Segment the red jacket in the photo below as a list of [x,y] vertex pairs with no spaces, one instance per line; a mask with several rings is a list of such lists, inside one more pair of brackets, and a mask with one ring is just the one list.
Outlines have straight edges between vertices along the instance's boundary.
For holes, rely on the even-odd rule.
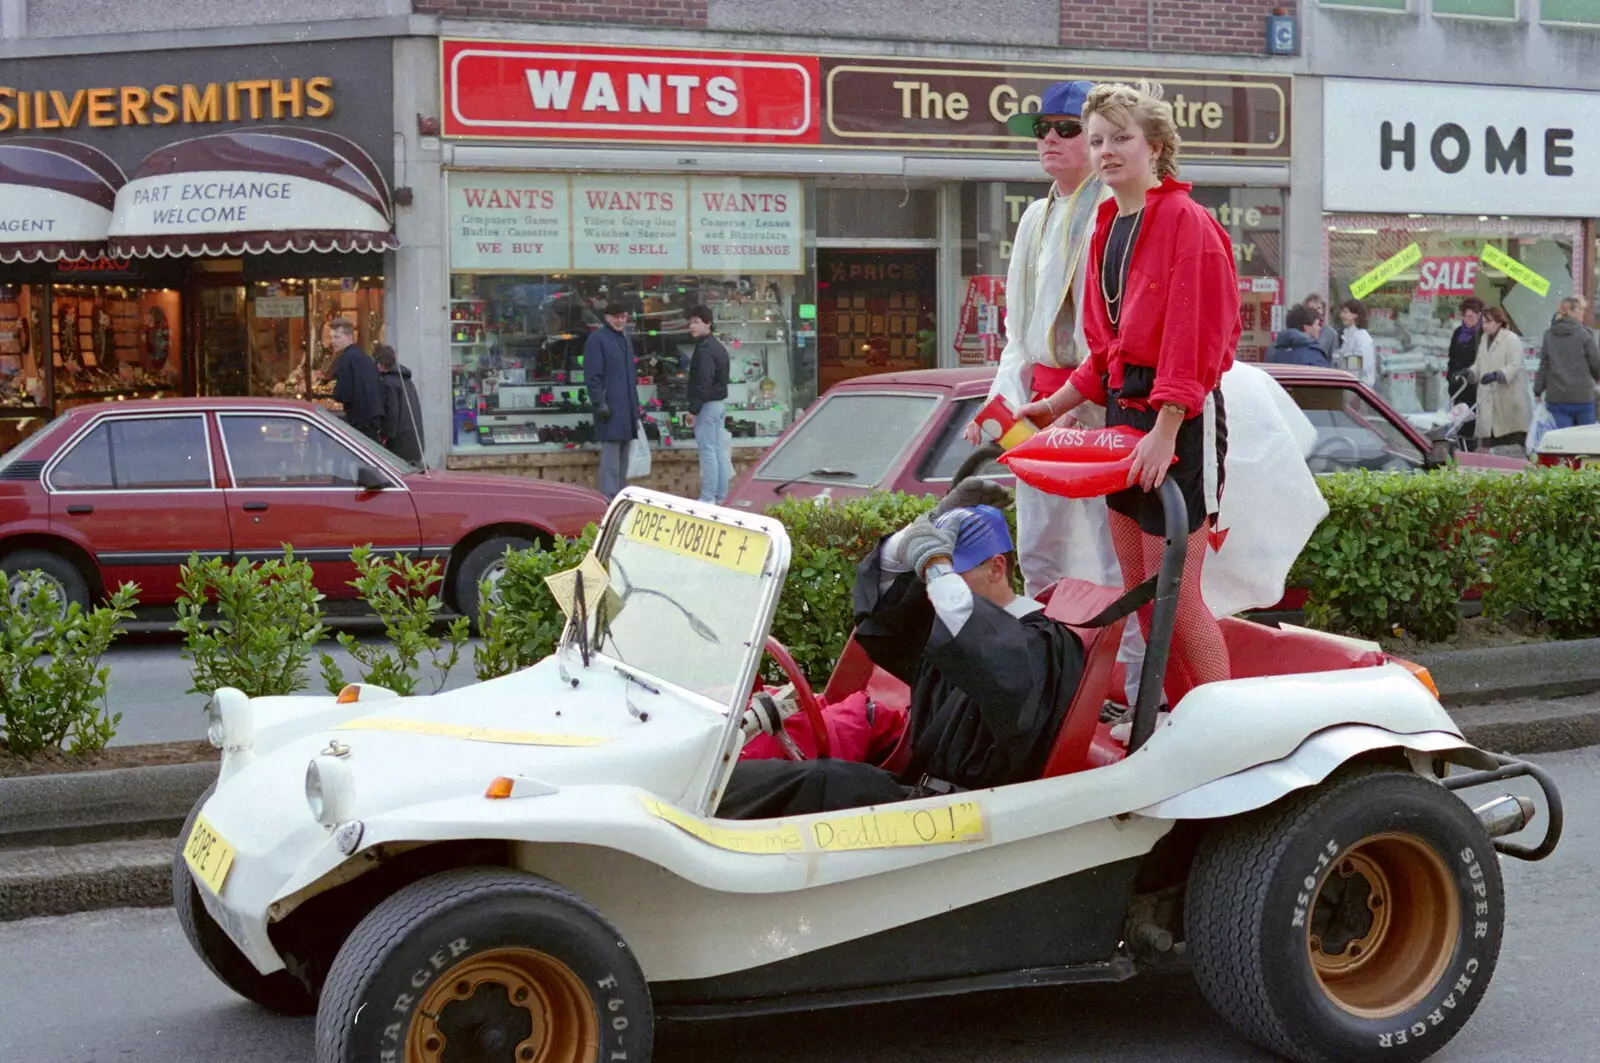
[[1205,397],[1217,387],[1221,374],[1231,366],[1241,332],[1238,284],[1231,241],[1220,225],[1188,195],[1191,185],[1167,178],[1148,193],[1144,217],[1135,241],[1119,321],[1121,330],[1112,330],[1099,281],[1107,239],[1117,207],[1113,199],[1101,204],[1092,242],[1083,319],[1090,355],[1072,375],[1071,382],[1084,397],[1104,405],[1107,399],[1106,373],[1110,389],[1121,387],[1125,363],[1155,367],[1155,382],[1147,403],[1153,408],[1170,401],[1185,406],[1188,418],[1200,414]]

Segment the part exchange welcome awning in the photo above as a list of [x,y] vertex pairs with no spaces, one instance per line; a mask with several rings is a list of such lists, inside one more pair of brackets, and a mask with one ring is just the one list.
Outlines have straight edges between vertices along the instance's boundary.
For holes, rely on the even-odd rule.
[[45,137],[21,137],[0,141],[0,263],[51,262],[103,255],[117,193],[126,177],[116,163],[95,148],[60,139]]
[[159,257],[284,252],[368,252],[395,248],[392,207],[386,181],[369,155],[344,137],[316,130],[269,127],[204,136],[171,144],[150,154],[118,194],[110,230],[110,253],[120,257]]

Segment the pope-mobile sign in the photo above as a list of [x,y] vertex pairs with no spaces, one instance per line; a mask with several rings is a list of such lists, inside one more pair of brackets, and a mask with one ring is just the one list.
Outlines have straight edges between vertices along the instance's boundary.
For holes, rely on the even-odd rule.
[[1332,79],[1324,83],[1324,209],[1329,211],[1588,217],[1600,216],[1600,93],[1533,89]]

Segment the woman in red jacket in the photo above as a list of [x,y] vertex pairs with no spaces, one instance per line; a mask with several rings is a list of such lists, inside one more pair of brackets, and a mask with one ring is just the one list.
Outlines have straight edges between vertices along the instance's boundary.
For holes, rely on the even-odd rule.
[[[1176,181],[1178,137],[1171,108],[1156,85],[1102,84],[1091,92],[1082,110],[1091,161],[1115,197],[1102,204],[1093,241],[1084,313],[1090,356],[1055,395],[1024,408],[1023,415],[1047,424],[1089,399],[1107,406],[1106,425],[1124,424],[1146,433],[1135,451],[1127,488],[1107,497],[1113,540],[1127,587],[1136,585],[1158,569],[1166,530],[1157,488],[1169,474],[1181,486],[1187,504],[1190,533],[1166,688],[1172,706],[1193,686],[1229,678],[1228,656],[1220,628],[1201,597],[1201,570],[1220,493],[1226,436],[1220,377],[1231,365],[1240,334],[1240,309],[1232,247],[1226,232],[1189,196],[1190,185]],[[1139,615],[1147,636],[1151,616],[1148,605]]]

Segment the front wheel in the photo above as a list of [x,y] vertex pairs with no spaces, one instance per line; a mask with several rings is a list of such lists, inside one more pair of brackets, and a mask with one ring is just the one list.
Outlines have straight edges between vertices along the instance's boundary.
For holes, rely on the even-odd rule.
[[216,787],[214,783],[199,799],[191,811],[181,833],[171,872],[175,912],[184,935],[198,956],[219,980],[241,996],[267,1009],[286,1015],[310,1015],[316,1008],[316,997],[306,984],[287,970],[261,975],[205,909],[196,881],[183,855],[183,849],[201,809]]
[[505,570],[505,555],[510,550],[524,550],[534,545],[528,539],[516,536],[498,536],[480,543],[465,555],[458,566],[453,592],[458,611],[469,618],[475,629],[481,622],[482,601],[480,589],[486,582],[492,600],[497,585]]
[[324,985],[316,1025],[316,1063],[366,1063],[377,1059],[411,1063],[600,1063],[648,1063],[652,1051],[653,1011],[648,986],[631,950],[604,917],[568,891],[533,875],[496,868],[469,868],[440,873],[400,890],[368,913],[341,948]]
[[1368,1063],[1421,1060],[1435,1053],[1460,1031],[1483,998],[1497,961],[1504,921],[1504,895],[1497,856],[1486,832],[1466,805],[1435,782],[1398,770],[1354,771],[1218,829],[1203,842],[1190,874],[1184,924],[1195,977],[1212,1008],[1249,1039],[1298,1063]]

